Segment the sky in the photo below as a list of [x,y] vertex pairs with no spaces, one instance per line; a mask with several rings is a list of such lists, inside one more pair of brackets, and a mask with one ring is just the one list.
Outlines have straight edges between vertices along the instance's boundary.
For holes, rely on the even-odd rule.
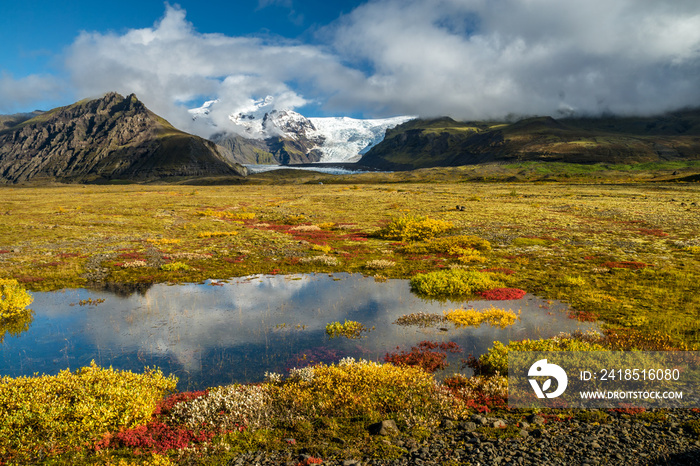
[[0,0],[0,114],[47,109],[115,91],[125,95],[135,93],[149,108],[180,128],[206,136],[207,129],[192,120],[186,109],[200,106],[207,100],[219,100],[211,115],[216,122],[266,96],[273,96],[275,107],[295,110],[307,116],[389,117],[398,115],[447,116],[462,120],[541,115],[650,115],[686,107],[700,107],[700,2],[693,0],[416,0],[323,1],[307,0],[150,1],[27,0],[22,3]]

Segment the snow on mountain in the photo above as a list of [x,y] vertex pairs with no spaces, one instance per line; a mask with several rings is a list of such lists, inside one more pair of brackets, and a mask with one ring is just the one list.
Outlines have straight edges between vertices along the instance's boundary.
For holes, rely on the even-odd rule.
[[[224,127],[211,124],[220,131],[231,132],[251,139],[264,140],[271,138],[286,138],[305,143],[309,150],[317,150],[322,153],[320,162],[352,162],[357,160],[373,146],[382,141],[387,130],[414,118],[413,116],[403,116],[380,119],[356,119],[345,117],[307,118],[300,114],[291,110],[277,110],[272,95],[228,115],[229,126]],[[211,120],[210,113],[219,101],[207,101],[202,107],[189,110],[193,119]]]
[[324,143],[317,148],[323,153],[321,162],[355,162],[372,147],[383,140],[386,130],[415,118],[410,116],[400,116],[391,118],[379,119],[356,119],[344,117],[309,118],[318,133],[325,137]]
[[219,101],[217,100],[211,100],[205,102],[201,107],[193,109],[187,111],[192,115],[193,119],[195,119],[209,115],[211,107]]

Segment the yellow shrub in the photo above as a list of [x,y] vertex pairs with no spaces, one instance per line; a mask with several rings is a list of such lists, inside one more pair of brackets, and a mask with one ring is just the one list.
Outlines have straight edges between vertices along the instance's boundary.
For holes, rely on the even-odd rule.
[[282,222],[284,224],[293,225],[298,224],[307,220],[306,216],[302,215],[304,214],[300,214],[298,215],[289,215],[284,218]]
[[20,318],[32,312],[25,308],[32,303],[33,299],[19,284],[17,280],[11,279],[0,279],[0,320]]
[[424,241],[430,239],[454,228],[454,225],[450,222],[425,217],[407,216],[397,218],[393,219],[390,223],[376,232],[377,236],[381,238],[405,241]]
[[279,388],[278,397],[280,408],[287,415],[313,420],[319,416],[340,417],[360,417],[377,420],[391,416],[398,422],[409,425],[426,424],[439,418],[438,412],[442,409],[450,409],[441,405],[437,388],[432,376],[419,368],[355,360],[349,358],[340,361],[337,365],[315,365],[304,380],[290,380]]
[[195,212],[197,216],[212,217],[221,219],[238,220],[244,220],[256,218],[256,214],[252,212],[241,212],[221,211],[217,211],[210,209],[206,209],[208,210]]
[[511,325],[520,319],[520,310],[517,314],[511,310],[500,309],[492,306],[490,308],[480,311],[472,309],[461,309],[445,311],[444,314],[447,320],[451,321],[458,327],[479,327],[484,321],[494,327],[498,326],[503,329]]
[[412,254],[444,253],[457,256],[464,255],[466,251],[475,251],[479,253],[483,253],[491,251],[491,246],[489,242],[477,236],[469,235],[457,235],[437,238],[428,241],[415,243],[402,247],[400,252]]
[[470,249],[454,248],[459,250],[457,259],[460,263],[464,264],[475,263],[481,263],[486,262],[486,258],[482,255],[478,251],[474,249]]
[[581,287],[586,285],[587,283],[585,279],[579,276],[573,277],[575,276],[569,276],[567,275],[562,277],[558,280],[558,284],[562,286],[569,287]]
[[193,269],[189,265],[179,261],[177,262],[173,262],[165,264],[160,267],[161,270],[166,271],[178,271],[183,270],[187,271]]
[[179,239],[170,239],[162,238],[160,239],[148,239],[147,242],[157,245],[169,245],[178,244],[182,241]]
[[336,225],[336,223],[332,222],[324,222],[326,223],[321,223],[317,225],[320,228],[324,230],[328,230],[333,229]]
[[171,376],[166,378],[160,370],[148,370],[143,374],[100,368],[93,362],[90,366],[82,368],[73,373],[66,369],[55,376],[4,377],[0,379],[0,458],[12,458],[20,463],[36,457],[49,456],[71,450],[80,450],[106,433],[129,428],[148,422],[158,402],[168,393],[174,391],[178,379]]
[[238,233],[234,231],[204,231],[206,232],[202,232],[198,233],[198,237],[201,238],[222,237],[229,236],[236,236]]
[[320,251],[326,254],[330,253],[332,249],[332,247],[327,245],[326,246],[318,245],[314,244],[312,247],[312,250],[316,251]]
[[326,333],[330,339],[341,336],[345,336],[346,338],[353,339],[361,338],[363,333],[369,332],[374,329],[374,327],[370,328],[365,327],[362,323],[354,321],[345,320],[344,324],[340,324],[340,322],[334,322],[326,325]]
[[173,466],[174,464],[171,459],[164,455],[154,453],[150,453],[148,457],[133,458],[131,459],[120,458],[113,463],[109,458],[105,459],[106,466]]
[[468,295],[485,290],[503,287],[503,283],[499,281],[494,274],[482,272],[456,269],[431,272],[422,274],[418,274],[411,278],[410,283],[412,291],[426,296],[435,297],[461,296]]

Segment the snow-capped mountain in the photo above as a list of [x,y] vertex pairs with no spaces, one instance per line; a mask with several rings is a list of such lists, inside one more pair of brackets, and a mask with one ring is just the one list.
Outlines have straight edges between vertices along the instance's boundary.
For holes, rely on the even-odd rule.
[[[268,141],[269,152],[273,154],[282,147],[285,152],[294,152],[293,156],[276,157],[280,163],[316,162],[351,162],[357,160],[372,147],[383,140],[386,130],[394,127],[416,117],[407,116],[379,119],[356,119],[344,117],[308,118],[291,110],[279,110],[275,108],[274,98],[269,96],[229,115],[225,125],[215,125],[209,116],[219,101],[207,101],[202,107],[190,110],[193,119],[209,119],[211,124],[216,127],[217,133],[213,138],[217,143],[221,143],[236,136],[261,141]],[[284,144],[287,140],[291,146]]]
[[323,135],[325,142],[318,148],[323,154],[320,162],[353,162],[357,160],[372,147],[383,140],[387,130],[416,117],[401,116],[392,118],[378,119],[356,119],[344,117],[308,118],[316,129],[317,133]]

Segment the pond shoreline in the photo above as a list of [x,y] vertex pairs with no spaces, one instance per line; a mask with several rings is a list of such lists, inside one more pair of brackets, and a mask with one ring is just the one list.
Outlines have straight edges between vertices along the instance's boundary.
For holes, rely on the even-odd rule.
[[[408,280],[392,279],[377,281],[371,276],[344,273],[324,274],[255,275],[194,283],[107,287],[99,291],[83,288],[33,293],[34,319],[27,332],[5,340],[5,357],[0,359],[0,368],[4,374],[15,376],[57,372],[67,367],[85,366],[93,359],[100,365],[132,370],[154,365],[181,378],[179,387],[184,390],[200,390],[212,385],[263,381],[263,372],[281,372],[314,361],[332,363],[346,357],[380,360],[398,347],[407,351],[421,341],[454,342],[461,346],[461,352],[448,357],[449,371],[464,371],[459,359],[483,354],[497,340],[505,343],[514,339],[551,337],[563,333],[599,331],[597,324],[574,320],[567,305],[529,295],[514,300],[494,301],[467,297],[442,301],[422,298],[411,292]],[[495,308],[511,312],[513,321],[503,325],[499,321],[458,325],[445,319],[445,313],[452,309],[469,309],[484,317]],[[327,337],[327,324],[355,320],[369,330],[355,339]],[[415,313],[432,315],[436,318],[427,326],[404,318]]]

